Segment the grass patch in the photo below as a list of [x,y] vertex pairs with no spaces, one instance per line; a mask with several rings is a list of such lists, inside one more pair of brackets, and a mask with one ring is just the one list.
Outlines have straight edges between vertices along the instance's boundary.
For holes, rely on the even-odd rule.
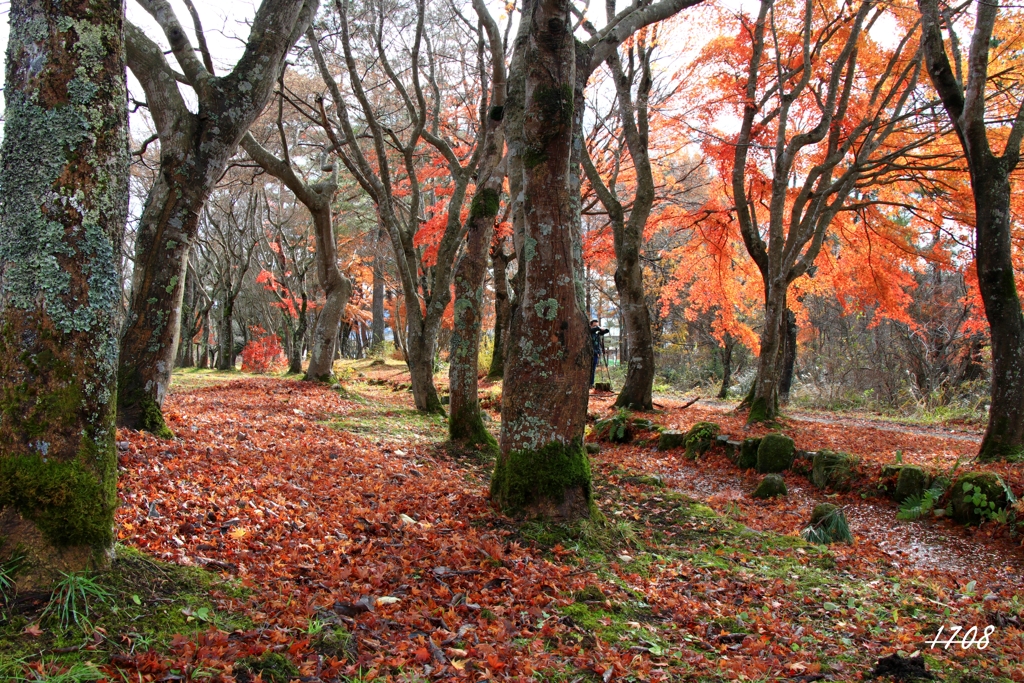
[[[233,598],[243,598],[247,594],[237,583],[201,569],[160,562],[134,549],[119,545],[110,570],[89,575],[74,575],[55,586],[56,601],[46,592],[18,593],[0,613],[0,680],[20,680],[29,665],[58,673],[40,680],[58,681],[74,672],[76,676],[65,680],[85,680],[91,662],[105,662],[114,654],[167,650],[175,634],[191,638],[211,628],[229,631],[253,627],[249,618],[215,609],[212,593],[219,592]],[[85,650],[85,644],[92,645],[94,633],[104,633],[95,649]]]
[[348,388],[350,398],[357,385],[361,401],[357,401],[361,405],[344,415],[340,415],[324,423],[331,428],[371,437],[394,443],[439,443],[445,441],[448,435],[447,419],[444,415],[423,413],[411,408],[399,407],[382,401],[377,398],[381,391],[388,391],[380,387],[356,382]]

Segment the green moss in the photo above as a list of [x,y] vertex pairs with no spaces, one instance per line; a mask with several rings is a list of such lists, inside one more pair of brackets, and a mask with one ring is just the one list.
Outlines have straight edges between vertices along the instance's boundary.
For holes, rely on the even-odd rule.
[[541,164],[546,162],[548,157],[546,151],[531,147],[527,147],[523,154],[523,162],[526,169],[531,170]]
[[357,640],[342,625],[331,628],[327,628],[312,638],[310,644],[314,651],[325,657],[333,657],[340,661],[356,662],[358,658]]
[[574,88],[569,82],[553,86],[542,85],[537,87],[533,93],[533,101],[539,110],[542,120],[553,127],[558,127],[571,125],[574,111]]
[[686,456],[695,460],[700,455],[710,450],[715,438],[721,432],[718,423],[706,422],[699,422],[692,426],[686,434],[684,441],[686,446]]
[[494,453],[498,450],[497,440],[486,428],[482,419],[479,408],[474,411],[468,410],[459,415],[451,414],[449,421],[449,437],[453,442],[457,442],[464,447],[474,448]]
[[[93,471],[92,457],[106,449],[97,446],[95,450],[87,449],[75,460],[65,461],[44,458],[41,454],[13,455],[0,459],[0,508],[11,507],[35,524],[49,541],[60,547],[76,546],[109,547],[113,542],[113,513],[116,505],[114,463],[101,461],[100,472]],[[113,443],[109,448],[113,460]]]
[[539,449],[513,451],[498,459],[491,482],[491,497],[505,510],[512,513],[520,513],[535,506],[553,502],[561,505],[568,489],[582,488],[587,504],[591,503],[591,473],[589,461],[582,444],[578,439],[569,444],[551,442]]
[[129,425],[149,432],[160,438],[167,439],[173,438],[174,434],[167,426],[162,414],[161,408],[154,398],[144,391],[136,370],[132,370],[127,373],[119,373],[118,378],[117,403],[119,413],[124,413],[136,416],[134,424]]
[[500,207],[500,193],[493,189],[487,188],[483,188],[474,195],[471,205],[469,219],[474,220],[484,218],[492,218],[496,216]]
[[288,683],[292,680],[300,677],[300,671],[293,663],[281,654],[273,652],[266,652],[262,657],[248,657],[238,660],[233,667],[236,680],[242,683],[254,681],[259,674],[265,683]]
[[747,438],[742,443],[739,449],[739,454],[737,464],[740,468],[745,470],[756,467],[757,463],[757,454],[761,442],[761,438]]
[[747,420],[748,424],[763,422],[770,420],[771,418],[769,414],[767,401],[763,398],[755,398],[751,401],[751,405]]
[[811,474],[811,481],[816,487],[823,489],[830,486],[835,490],[849,490],[855,478],[855,468],[858,463],[857,458],[847,453],[827,450],[821,450],[814,455]]
[[898,503],[902,503],[909,498],[916,496],[923,496],[924,492],[927,488],[929,483],[929,478],[924,469],[918,466],[908,465],[901,468],[897,480],[895,491],[893,497]]
[[795,456],[795,445],[793,439],[781,434],[769,434],[762,438],[757,451],[757,459],[756,468],[759,473],[770,473],[783,471],[791,467]]
[[768,474],[760,483],[751,496],[755,498],[770,498],[787,495],[787,488],[784,480],[779,474]]
[[1010,462],[1024,462],[1024,446],[999,442],[993,439],[985,439],[983,442],[977,458],[981,462],[1009,461]]

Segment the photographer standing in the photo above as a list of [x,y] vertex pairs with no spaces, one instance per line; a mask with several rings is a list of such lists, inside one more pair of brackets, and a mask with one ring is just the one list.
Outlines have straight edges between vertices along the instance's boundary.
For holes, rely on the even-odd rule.
[[590,329],[589,329],[593,352],[592,364],[590,376],[590,387],[593,388],[595,381],[596,369],[600,357],[604,352],[603,347],[602,336],[609,334],[610,330],[600,327],[599,320],[593,319],[590,323]]

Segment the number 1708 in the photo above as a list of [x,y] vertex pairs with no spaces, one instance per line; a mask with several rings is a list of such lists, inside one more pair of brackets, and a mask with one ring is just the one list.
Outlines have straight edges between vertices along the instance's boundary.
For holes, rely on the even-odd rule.
[[[978,626],[973,626],[963,633],[963,635],[959,642],[961,649],[967,649],[974,647],[981,649],[986,649],[989,644],[989,638],[995,630],[994,626],[989,625],[985,627],[980,638],[978,636]],[[946,649],[957,642],[957,637],[964,627],[959,626],[954,626],[951,630],[951,634],[948,639],[942,640],[944,626],[940,626],[939,630],[934,639],[930,641],[926,641],[931,648],[935,648],[941,645]]]

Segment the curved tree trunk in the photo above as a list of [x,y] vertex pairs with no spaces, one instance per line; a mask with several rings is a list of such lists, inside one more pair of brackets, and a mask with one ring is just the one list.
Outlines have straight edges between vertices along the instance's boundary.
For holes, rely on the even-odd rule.
[[161,26],[182,71],[197,93],[201,115],[190,113],[178,88],[176,78],[160,47],[136,27],[126,24],[126,53],[129,67],[142,84],[161,144],[160,171],[146,201],[137,231],[128,324],[122,337],[118,378],[118,423],[124,426],[150,431],[165,438],[172,435],[162,419],[161,407],[168,388],[179,339],[184,278],[190,246],[196,235],[201,209],[244,134],[266,105],[285,55],[314,16],[316,1],[265,0],[257,11],[245,51],[232,73],[220,78],[210,73],[212,63],[202,64],[170,7],[162,0],[153,0],[144,5]]
[[496,448],[497,442],[484,426],[478,398],[478,362],[483,300],[483,285],[487,270],[487,259],[500,202],[505,170],[502,162],[505,145],[503,130],[504,107],[506,103],[506,77],[501,36],[498,28],[482,0],[475,0],[474,5],[477,13],[487,30],[490,43],[493,74],[490,105],[483,119],[483,153],[478,172],[479,181],[471,205],[467,225],[467,240],[464,254],[454,273],[455,300],[453,329],[450,344],[450,399],[449,438],[473,446]]
[[28,560],[22,572],[14,577],[20,588],[44,588],[61,573],[105,565],[113,546],[117,464],[114,427],[119,305],[121,296],[120,245],[127,215],[129,166],[123,39],[123,3],[98,0],[88,3],[43,3],[15,0],[10,3],[10,36],[7,47],[5,129],[0,158],[0,273],[0,396],[0,559],[20,553]]
[[317,270],[326,299],[313,331],[310,349],[310,358],[305,377],[306,380],[321,381],[334,381],[333,366],[339,330],[339,326],[352,291],[352,284],[341,272],[337,264],[337,247],[333,229],[330,204],[328,200],[324,206],[309,210],[313,213],[317,247]]

